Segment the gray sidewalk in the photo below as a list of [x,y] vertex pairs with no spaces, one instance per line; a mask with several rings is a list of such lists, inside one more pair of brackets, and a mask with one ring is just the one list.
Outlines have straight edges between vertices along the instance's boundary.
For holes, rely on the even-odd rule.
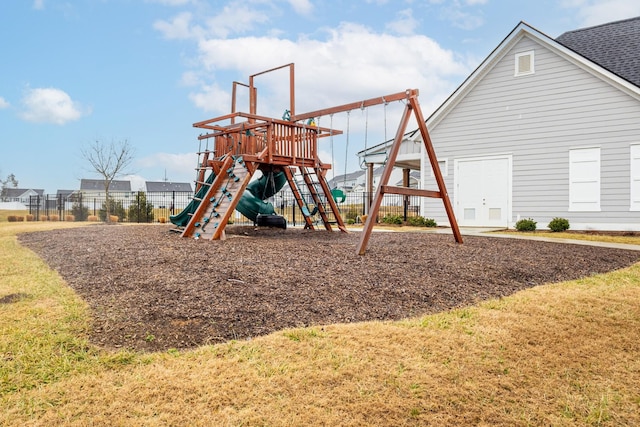
[[[527,233],[521,233],[511,232],[502,234],[498,232],[504,230],[503,228],[460,227],[461,236],[479,236],[499,238],[521,239],[570,244],[622,249],[640,251],[640,245],[616,243],[570,239],[566,239],[538,236]],[[453,234],[451,228],[439,228],[430,232],[446,234]]]

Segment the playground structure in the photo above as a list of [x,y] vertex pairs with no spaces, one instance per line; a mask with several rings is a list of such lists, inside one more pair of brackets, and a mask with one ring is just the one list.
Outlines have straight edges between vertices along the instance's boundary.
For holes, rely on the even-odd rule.
[[[315,229],[313,217],[318,214],[326,230],[332,231],[335,224],[341,232],[347,232],[336,201],[338,194],[330,189],[325,175],[332,166],[319,160],[318,141],[322,138],[342,134],[340,130],[317,126],[314,118],[395,101],[405,101],[405,109],[365,223],[357,251],[361,256],[365,253],[369,238],[385,193],[439,198],[443,201],[455,239],[460,244],[462,240],[418,101],[418,90],[414,89],[385,96],[296,115],[294,84],[294,64],[291,63],[249,76],[249,85],[233,81],[231,113],[192,124],[207,131],[198,137],[199,142],[206,141],[206,149],[199,149],[195,196],[191,203],[179,214],[171,217],[172,222],[183,229],[181,236],[214,240],[224,238],[224,230],[235,209],[256,223],[286,227],[275,213],[273,206],[266,201],[288,184],[303,215],[306,228]],[[387,185],[412,111],[415,115],[438,186],[438,191],[414,189]],[[289,67],[289,108],[281,120],[257,115],[257,88],[253,85],[256,76]],[[247,86],[249,94],[249,113],[236,112],[236,97],[237,85]],[[313,203],[307,203],[302,191],[305,185]],[[259,169],[263,175],[252,182],[252,178]]]

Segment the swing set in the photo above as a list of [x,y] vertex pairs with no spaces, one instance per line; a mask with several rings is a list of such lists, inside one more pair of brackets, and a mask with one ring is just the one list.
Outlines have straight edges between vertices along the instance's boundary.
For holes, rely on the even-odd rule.
[[[171,218],[172,223],[183,227],[181,236],[214,240],[224,238],[224,229],[235,209],[254,221],[264,215],[274,216],[273,207],[264,200],[276,194],[287,182],[304,217],[306,228],[315,229],[313,216],[318,214],[326,230],[331,231],[334,224],[341,232],[347,232],[336,201],[344,201],[345,193],[338,189],[330,189],[325,176],[332,166],[320,160],[318,150],[319,138],[330,137],[333,159],[333,137],[344,132],[332,128],[334,114],[368,107],[403,100],[405,108],[385,165],[358,244],[357,254],[364,255],[384,194],[442,198],[456,242],[463,243],[418,101],[418,89],[412,89],[385,96],[299,114],[295,110],[294,64],[290,63],[249,76],[249,84],[233,82],[231,113],[226,115],[195,123],[194,127],[206,130],[197,139],[207,141],[206,149],[198,151],[196,190],[192,203],[180,214]],[[415,116],[438,187],[437,191],[390,186],[388,182],[412,112]],[[266,117],[257,114],[257,89],[253,82],[257,76],[285,68],[289,68],[289,107],[282,119]],[[249,94],[249,113],[236,111],[236,85],[247,86]],[[331,125],[328,129],[319,125],[322,116],[331,116]],[[301,190],[305,187],[313,203],[307,203]],[[263,177],[252,181],[252,177],[260,169]],[[301,184],[296,177],[302,177]]]

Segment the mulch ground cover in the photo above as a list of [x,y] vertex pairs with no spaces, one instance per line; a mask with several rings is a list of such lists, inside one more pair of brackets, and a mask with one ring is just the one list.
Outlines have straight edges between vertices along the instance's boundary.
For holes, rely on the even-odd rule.
[[420,232],[372,232],[366,256],[355,254],[360,232],[347,233],[293,229],[286,230],[237,226],[227,226],[225,241],[207,241],[182,238],[164,225],[97,225],[87,227],[22,234],[19,241],[42,257],[90,306],[93,316],[90,341],[105,348],[130,348],[142,351],[181,349],[236,339],[245,339],[292,327],[377,320],[393,320],[442,311],[508,295],[520,290],[545,283],[568,280],[623,268],[640,260],[640,252],[579,245],[465,235],[464,244],[457,244],[451,235]]

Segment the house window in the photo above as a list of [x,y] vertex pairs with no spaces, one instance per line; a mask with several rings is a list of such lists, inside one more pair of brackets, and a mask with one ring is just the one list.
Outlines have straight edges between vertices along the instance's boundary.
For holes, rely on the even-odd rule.
[[585,149],[574,149],[569,151],[569,211],[600,211],[600,148],[589,148]]
[[632,145],[630,155],[630,210],[635,211],[640,211],[640,145]]
[[[448,159],[444,159],[444,160],[441,159],[437,161],[440,168],[441,174],[445,178],[448,174]],[[435,175],[432,168],[431,170],[430,168],[430,175],[431,177],[435,177]]]
[[526,52],[515,54],[515,76],[520,76],[532,74],[535,72],[534,63],[534,50]]

